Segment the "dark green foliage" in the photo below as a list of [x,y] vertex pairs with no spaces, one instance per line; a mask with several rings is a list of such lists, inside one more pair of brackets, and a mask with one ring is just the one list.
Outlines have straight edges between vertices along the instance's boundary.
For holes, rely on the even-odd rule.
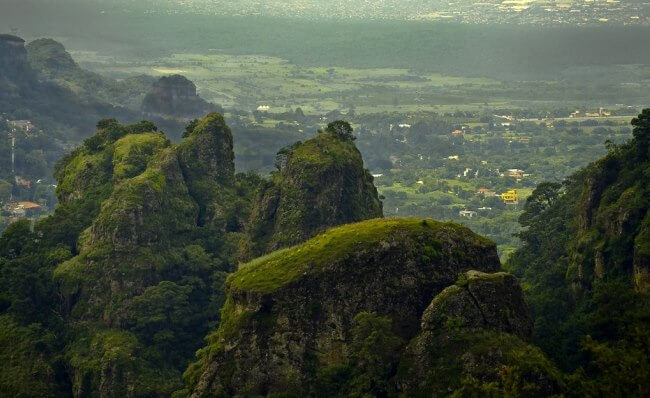
[[[425,363],[415,363],[415,358],[407,354],[403,357],[398,373],[398,380],[418,387],[409,391],[410,396],[494,397],[545,396],[559,395],[564,389],[563,376],[543,354],[539,349],[510,334],[493,331],[485,331],[465,332],[458,330],[453,322],[449,322],[444,335],[437,337],[426,335],[430,342],[414,339],[408,349],[411,353],[423,344],[427,347],[418,359]],[[412,369],[419,366],[424,368],[424,377],[414,377]]]
[[157,285],[146,288],[144,292],[134,299],[128,315],[133,325],[131,328],[137,335],[141,336],[141,340],[146,344],[155,346],[159,351],[158,355],[161,359],[166,357],[172,361],[183,360],[182,350],[179,356],[178,352],[179,347],[178,343],[188,339],[192,335],[186,336],[198,311],[194,312],[189,300],[192,287],[188,285],[179,285],[170,281],[162,281]]
[[394,333],[390,318],[380,316],[374,313],[362,312],[353,319],[352,334],[352,340],[349,356],[346,362],[320,369],[316,381],[312,387],[311,395],[318,397],[382,397],[395,395],[389,382],[395,372],[401,349],[405,342]]
[[15,321],[11,315],[0,315],[0,394],[4,397],[38,398],[49,397],[68,397],[72,394],[66,381],[65,365],[61,352],[60,338],[55,330],[49,329],[38,323],[33,323],[26,325]]
[[[650,188],[647,175],[650,122],[650,110],[645,110],[633,121],[635,138],[623,145],[609,145],[607,156],[573,175],[561,187],[556,184],[541,184],[529,199],[520,221],[527,229],[519,235],[525,245],[512,256],[506,267],[522,278],[535,320],[534,342],[562,366],[571,371],[578,369],[574,376],[585,388],[584,394],[643,396],[647,390],[648,362],[638,358],[647,357],[648,348],[646,326],[650,320],[650,304],[648,300],[647,214],[650,207]],[[620,385],[623,375],[632,382],[626,386]],[[619,355],[621,363],[613,360]]]
[[184,131],[182,135],[182,138],[186,138],[187,137],[193,132],[197,125],[198,125],[199,121],[198,119],[193,119],[193,120],[189,122]]
[[[191,137],[179,146],[174,146],[147,120],[126,127],[113,119],[100,120],[97,133],[59,163],[56,172],[60,204],[53,215],[33,225],[26,221],[11,225],[0,239],[0,282],[10,287],[0,292],[0,311],[21,329],[35,322],[33,334],[25,333],[25,347],[42,346],[38,339],[47,337],[52,356],[43,349],[42,365],[50,374],[43,382],[52,392],[71,387],[78,395],[91,391],[106,396],[124,396],[129,389],[135,389],[138,396],[168,395],[182,386],[180,375],[209,329],[215,327],[224,297],[225,270],[233,270],[242,221],[248,216],[250,199],[260,180],[252,175],[233,175],[232,138],[220,115],[213,114],[194,126]],[[24,364],[8,361],[1,370],[18,374],[29,371],[30,361]],[[199,226],[199,207],[204,207],[210,222]],[[10,345],[2,345],[0,355],[16,355]],[[2,389],[14,388],[8,379],[2,379]],[[70,374],[59,371],[65,361]],[[35,389],[35,395],[49,396],[47,392]],[[219,222],[212,212],[219,212]]]
[[52,298],[57,296],[57,291],[50,275],[55,264],[71,257],[70,249],[64,246],[44,248],[40,245],[38,234],[31,231],[30,221],[23,220],[13,224],[5,231],[0,239],[0,284],[4,287],[0,292],[0,311],[12,314],[15,319],[27,325],[33,322],[51,323],[56,324],[58,320],[54,312],[58,310],[56,303]]
[[335,135],[339,138],[343,140],[348,140],[352,141],[356,139],[353,134],[353,129],[348,122],[339,120],[340,121],[335,121],[328,124],[325,131]]
[[524,212],[518,221],[524,226],[528,226],[535,222],[537,217],[554,204],[557,199],[558,199],[562,185],[557,183],[546,182],[538,185],[531,195],[527,200],[524,208]]
[[598,396],[644,397],[650,395],[650,337],[647,331],[639,328],[630,332],[624,340],[620,340],[614,343],[600,343],[588,336],[582,341],[582,347],[590,356],[590,377],[581,370],[575,373],[570,379],[576,386],[576,395]]
[[634,126],[633,131],[633,135],[636,141],[637,155],[637,160],[642,161],[647,160],[650,156],[650,109],[644,109],[640,115],[631,122],[632,126]]

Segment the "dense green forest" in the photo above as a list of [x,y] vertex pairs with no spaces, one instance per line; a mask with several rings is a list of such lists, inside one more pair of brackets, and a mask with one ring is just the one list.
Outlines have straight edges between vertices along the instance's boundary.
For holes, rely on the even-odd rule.
[[650,109],[632,121],[634,138],[623,145],[609,144],[606,156],[567,178],[563,184],[551,183],[540,184],[529,198],[520,220],[525,229],[520,235],[524,245],[510,259],[505,267],[521,278],[535,319],[534,341],[567,370],[578,370],[576,376],[588,395],[643,396],[650,391],[647,382],[650,369],[649,357],[650,341],[647,326],[650,321],[650,306],[648,302],[648,232],[649,186],[648,181],[650,146]]

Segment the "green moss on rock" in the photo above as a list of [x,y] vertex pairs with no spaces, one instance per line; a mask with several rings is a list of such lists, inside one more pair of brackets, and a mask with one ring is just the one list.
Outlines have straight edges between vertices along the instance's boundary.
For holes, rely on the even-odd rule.
[[330,132],[321,132],[314,138],[303,143],[298,143],[280,154],[286,158],[279,167],[281,168],[257,196],[247,228],[247,238],[243,244],[242,258],[250,259],[278,249],[300,243],[332,226],[356,222],[383,216],[382,207],[372,177],[364,167],[361,155],[352,140],[343,139]]
[[409,344],[402,357],[396,382],[405,396],[446,396],[453,392],[453,396],[469,396],[484,395],[501,396],[509,394],[513,396],[547,396],[561,393],[564,387],[562,375],[542,353],[539,349],[525,342],[531,336],[532,322],[521,289],[513,275],[501,272],[489,274],[475,271],[468,271],[460,276],[456,284],[446,288],[434,298],[422,317],[421,331]]
[[[209,330],[210,323],[218,320],[218,308],[223,299],[224,270],[231,268],[241,222],[231,229],[231,220],[240,220],[246,213],[253,179],[235,178],[232,150],[232,135],[220,114],[210,114],[196,124],[189,135],[179,145],[172,145],[147,122],[122,127],[112,120],[100,122],[100,132],[61,165],[62,178],[71,180],[63,189],[72,191],[87,169],[95,170],[95,162],[104,166],[101,182],[107,193],[95,199],[98,210],[90,225],[80,237],[77,255],[57,266],[53,274],[65,295],[69,325],[85,325],[71,333],[70,355],[77,353],[71,364],[79,391],[101,391],[102,396],[167,396],[180,387],[180,373]],[[85,200],[88,189],[82,186],[78,200]],[[97,358],[106,358],[107,364],[93,364]]]
[[[439,261],[441,255],[439,251],[442,246],[441,239],[447,239],[451,235],[465,234],[475,244],[487,248],[494,247],[493,242],[472,233],[469,229],[453,223],[443,223],[431,220],[392,218],[394,219],[375,219],[333,228],[300,245],[280,250],[254,260],[247,264],[241,266],[239,271],[229,277],[228,284],[232,289],[254,291],[267,293],[282,287],[304,276],[316,273],[326,272],[326,266],[343,261],[360,253],[371,251],[378,246],[389,245],[392,239],[399,240],[405,244],[410,240],[417,244],[424,260]],[[451,252],[445,256],[454,256]]]
[[114,166],[113,174],[115,179],[120,179],[133,177],[139,174],[145,170],[149,161],[155,153],[161,149],[170,145],[169,141],[161,133],[145,133],[141,134],[134,134],[123,137],[114,144],[113,162]]
[[[185,372],[194,397],[213,396],[223,391],[246,395],[283,393],[289,387],[299,395],[307,393],[305,388],[313,383],[321,366],[336,366],[337,361],[346,361],[352,339],[351,331],[354,318],[361,312],[370,312],[389,320],[394,334],[405,341],[417,335],[423,311],[435,295],[456,281],[460,273],[473,269],[494,272],[500,268],[495,245],[460,225],[417,219],[375,219],[333,228],[300,245],[278,251],[244,265],[227,279],[228,298],[222,314],[224,321],[220,327],[209,339],[208,347],[200,351],[200,359]],[[287,369],[291,369],[291,383],[286,383]]]

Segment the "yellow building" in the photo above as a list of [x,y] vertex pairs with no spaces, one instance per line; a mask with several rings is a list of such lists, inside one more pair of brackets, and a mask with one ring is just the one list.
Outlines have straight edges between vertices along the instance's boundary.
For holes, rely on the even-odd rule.
[[505,204],[514,204],[518,203],[518,194],[516,190],[510,190],[507,192],[503,193],[500,195]]

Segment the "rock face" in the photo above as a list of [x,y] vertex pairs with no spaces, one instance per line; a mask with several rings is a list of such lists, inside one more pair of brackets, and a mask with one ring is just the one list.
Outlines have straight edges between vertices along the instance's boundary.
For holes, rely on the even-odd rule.
[[[0,77],[10,81],[14,81],[25,77],[25,73],[31,72],[27,59],[27,53],[24,45],[25,41],[21,38],[16,36],[1,34],[0,37]],[[31,73],[28,76],[34,78]]]
[[650,289],[650,212],[647,212],[642,224],[639,234],[635,238],[633,265],[634,279],[635,285],[638,291],[644,293],[648,292]]
[[646,291],[650,285],[648,259],[650,252],[649,212],[650,208],[650,187],[647,176],[647,167],[650,157],[650,110],[646,109],[640,116],[632,121],[634,139],[581,171],[570,189],[580,192],[575,208],[575,213],[567,215],[576,220],[577,228],[569,246],[571,262],[567,275],[580,287],[579,292],[589,290],[596,280],[602,280],[607,278],[632,275],[636,290],[640,292]]
[[164,76],[154,83],[150,91],[145,97],[142,103],[142,110],[145,114],[173,118],[193,118],[218,109],[216,105],[210,104],[197,95],[196,88],[193,82],[180,75]]
[[[298,246],[281,250],[242,266],[227,282],[228,294],[220,329],[209,338],[209,346],[203,350],[199,362],[193,365],[187,373],[191,383],[192,397],[269,395],[290,391],[296,396],[304,396],[321,368],[344,362],[350,349],[352,322],[359,313],[370,312],[389,318],[395,334],[406,342],[420,332],[421,317],[433,298],[469,270],[496,272],[500,267],[494,244],[457,225],[417,219],[376,219],[334,228]],[[467,323],[478,329],[488,325],[524,334],[529,333],[530,325],[516,282],[506,274],[498,274],[486,281],[481,274],[469,274],[468,287],[463,292],[472,291],[481,303],[467,317]],[[475,303],[466,295],[456,299],[460,308],[469,307]],[[480,316],[480,310],[484,310],[486,319]],[[436,314],[430,314],[432,323]]]
[[248,260],[280,248],[303,242],[330,227],[383,216],[382,207],[372,177],[364,167],[361,155],[351,139],[342,138],[331,132],[326,131],[320,133],[314,138],[303,143],[298,143],[280,152],[278,156],[279,170],[261,191],[255,201],[247,229],[247,240],[243,246],[242,258]]
[[503,272],[491,274],[482,273],[477,271],[468,271],[461,276],[455,285],[446,288],[434,299],[423,314],[421,327],[423,331],[443,330],[450,319],[458,321],[457,327],[464,330],[470,330],[491,329],[508,333],[515,335],[524,340],[529,340],[532,330],[532,322],[520,288],[516,279],[511,275]]
[[62,44],[52,39],[43,38],[31,42],[27,45],[28,57],[30,65],[39,73],[46,78],[56,78],[69,73],[78,73],[82,72],[81,68],[78,66]]
[[514,377],[506,372],[517,368],[521,382],[529,386],[528,395],[547,396],[560,393],[563,387],[560,374],[538,349],[525,342],[531,338],[532,322],[521,289],[513,276],[502,272],[490,274],[474,271],[468,271],[460,276],[456,284],[448,287],[435,297],[422,316],[421,332],[409,343],[401,360],[396,382],[403,396],[439,396],[446,395],[455,390],[467,395],[487,393],[482,386],[492,384],[500,393],[517,391],[507,390],[510,377]]
[[233,213],[236,200],[232,196],[232,190],[225,187],[232,187],[235,181],[233,142],[232,133],[219,113],[211,113],[199,122],[193,130],[178,147],[178,158],[181,170],[187,182],[187,187],[190,194],[199,205],[198,225],[210,224],[225,232],[229,222],[235,225],[238,231],[243,224],[243,219],[229,219],[229,215]]
[[[646,388],[645,384],[631,385],[615,382],[610,377],[617,369],[626,368],[625,379],[647,380],[646,367],[638,365],[632,360],[642,345],[636,341],[637,330],[645,330],[647,319],[650,259],[650,178],[650,108],[632,120],[633,138],[622,145],[610,145],[606,155],[567,178],[563,184],[541,183],[529,197],[520,220],[525,229],[521,235],[522,247],[509,257],[508,268],[527,284],[528,299],[535,317],[534,343],[568,369],[583,368],[596,387],[582,395],[607,395],[611,385],[622,385],[614,395],[634,395],[638,389]],[[611,362],[601,353],[615,350],[617,361]]]
[[186,176],[193,182],[204,177],[222,184],[232,184],[235,177],[233,143],[232,133],[221,115],[217,113],[211,113],[198,123],[179,147],[179,160]]

